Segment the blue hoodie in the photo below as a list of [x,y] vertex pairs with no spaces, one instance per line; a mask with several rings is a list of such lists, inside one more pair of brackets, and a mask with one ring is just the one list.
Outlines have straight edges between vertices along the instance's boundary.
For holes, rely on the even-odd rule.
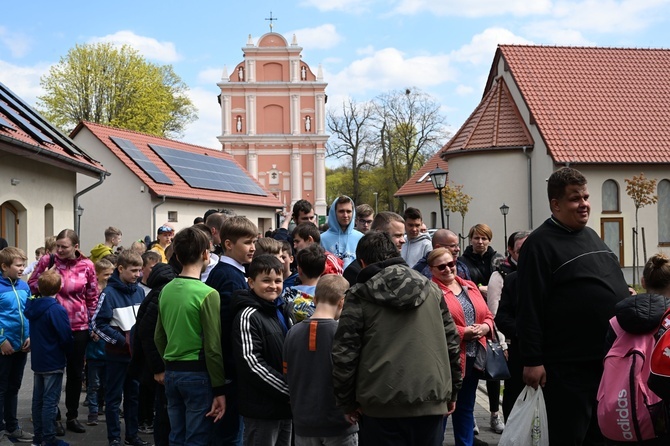
[[120,280],[118,268],[110,277],[107,285],[100,296],[95,314],[93,318],[92,328],[106,343],[106,360],[129,362],[131,358],[131,331],[135,326],[138,308],[144,299],[144,292],[136,283],[128,284]]
[[29,336],[29,325],[24,316],[24,312],[27,301],[30,295],[30,290],[27,283],[20,279],[12,280],[0,274],[0,345],[7,339],[15,351],[20,351],[23,344]]
[[362,233],[354,229],[356,215],[354,202],[348,197],[351,203],[353,209],[351,221],[344,232],[341,228],[337,219],[336,204],[339,198],[332,203],[328,217],[328,221],[329,229],[321,235],[321,244],[323,248],[343,260],[345,269],[356,257],[356,248],[358,243],[363,236]]
[[73,344],[72,332],[67,312],[54,297],[41,297],[28,300],[25,313],[31,324],[31,367],[34,372],[39,373],[51,372],[64,369],[67,362],[66,356]]

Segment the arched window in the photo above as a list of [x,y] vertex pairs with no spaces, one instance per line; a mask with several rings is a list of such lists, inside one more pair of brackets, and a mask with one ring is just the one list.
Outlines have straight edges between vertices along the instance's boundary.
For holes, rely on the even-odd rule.
[[664,179],[659,182],[657,189],[658,200],[657,204],[658,220],[658,240],[659,244],[670,245],[670,181]]
[[8,246],[18,247],[18,210],[9,202],[4,202],[0,207],[0,237],[2,237],[8,242]]
[[54,228],[54,207],[50,204],[46,204],[44,208],[44,236],[46,237],[55,235]]
[[620,212],[619,187],[615,180],[607,180],[603,183],[602,190],[602,213],[615,212]]

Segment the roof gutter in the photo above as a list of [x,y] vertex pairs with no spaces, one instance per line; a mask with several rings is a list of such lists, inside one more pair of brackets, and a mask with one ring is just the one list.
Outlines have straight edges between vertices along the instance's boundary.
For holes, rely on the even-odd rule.
[[532,162],[530,154],[528,151],[528,146],[522,147],[523,152],[527,159],[527,175],[528,207],[528,226],[529,230],[533,230],[533,213],[532,190]]
[[166,197],[164,194],[162,197],[162,201],[157,204],[157,205],[153,206],[152,213],[153,213],[152,218],[153,216],[153,225],[151,238],[155,236],[152,234],[156,234],[157,228],[157,223],[156,225],[157,218],[156,209],[160,206],[166,203]]
[[83,190],[75,194],[73,198],[74,225],[74,229],[77,235],[80,235],[80,221],[83,208],[79,209],[79,197],[102,184],[107,176],[110,175],[108,172],[102,172],[97,182]]

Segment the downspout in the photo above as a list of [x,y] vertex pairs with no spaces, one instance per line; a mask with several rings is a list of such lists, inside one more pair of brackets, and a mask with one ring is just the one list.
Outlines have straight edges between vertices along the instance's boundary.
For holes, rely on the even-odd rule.
[[532,163],[530,153],[528,153],[528,146],[523,146],[522,150],[527,159],[527,174],[528,182],[527,186],[528,196],[528,226],[529,230],[533,230],[533,215],[532,192]]
[[107,172],[103,172],[100,174],[100,178],[97,182],[81,191],[75,194],[73,198],[74,226],[75,233],[80,236],[80,221],[78,213],[79,201],[79,197],[102,184],[107,176],[111,174]]
[[152,233],[151,237],[153,238],[155,235],[157,230],[156,223],[156,208],[166,203],[166,197],[164,194],[162,197],[162,201],[157,204],[158,205],[153,206],[153,224]]

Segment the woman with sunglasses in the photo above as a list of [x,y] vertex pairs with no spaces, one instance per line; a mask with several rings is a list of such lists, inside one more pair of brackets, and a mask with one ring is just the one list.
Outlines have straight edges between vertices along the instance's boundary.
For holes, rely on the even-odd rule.
[[480,376],[479,371],[474,368],[477,356],[485,355],[486,349],[486,338],[493,329],[493,316],[477,287],[473,282],[462,279],[456,275],[456,264],[450,252],[445,248],[436,248],[428,255],[427,262],[432,272],[432,281],[436,283],[442,291],[445,300],[461,338],[461,363],[463,371],[463,384],[458,396],[458,400],[455,411],[452,416],[455,441],[457,446],[472,446],[475,442],[473,429],[474,425],[474,407],[477,387]]

